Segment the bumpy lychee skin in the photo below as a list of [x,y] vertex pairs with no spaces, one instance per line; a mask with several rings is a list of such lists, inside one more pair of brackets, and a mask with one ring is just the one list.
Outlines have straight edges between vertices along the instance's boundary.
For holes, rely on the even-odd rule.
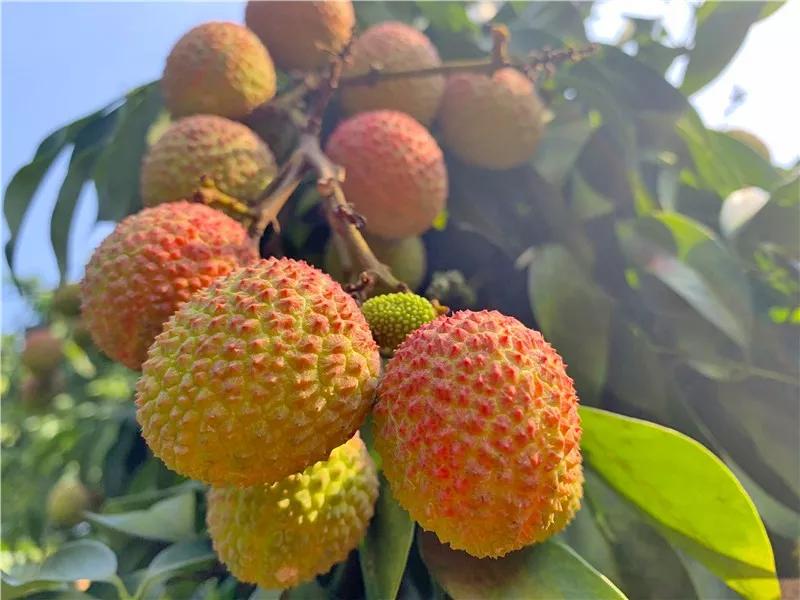
[[[420,237],[414,236],[397,240],[385,240],[365,233],[365,238],[376,257],[390,269],[395,277],[407,285],[410,289],[415,290],[420,286],[425,276],[427,268],[427,258],[425,246]],[[323,264],[324,270],[341,283],[349,283],[348,278],[345,274],[339,255],[333,243],[329,241],[325,249]]]
[[428,299],[412,293],[393,293],[373,297],[362,304],[362,311],[371,329],[374,338],[380,347],[382,353],[389,354],[394,351],[407,336],[422,325],[435,319],[440,314]]
[[255,133],[242,124],[220,117],[208,115],[197,115],[181,119],[171,125],[150,149],[143,160],[141,174],[141,191],[144,204],[148,206],[190,198],[199,187],[202,176],[210,178],[219,190],[245,203],[253,203],[277,172],[272,152]]
[[90,507],[91,499],[90,493],[80,481],[73,477],[63,477],[53,486],[48,495],[46,505],[46,513],[50,522],[57,526],[70,527],[81,521],[83,517],[83,512]]
[[278,67],[285,70],[314,70],[328,65],[332,56],[340,52],[350,40],[355,22],[354,6],[349,0],[303,1],[256,0],[246,3],[245,20],[248,27],[253,30],[268,48]]
[[266,49],[254,33],[241,25],[227,22],[209,22],[193,28],[178,41],[168,56],[161,83],[165,104],[175,117],[203,113],[235,118],[243,117],[259,105],[270,100],[276,93],[276,74],[271,58]]
[[528,329],[515,319],[493,311],[462,311],[421,326],[402,343],[387,365],[373,419],[376,446],[395,497],[423,527],[436,533],[440,540],[477,557],[496,557],[538,541],[545,540],[565,527],[579,507],[583,482],[579,442],[581,433],[576,394],[561,358],[538,332]]
[[37,328],[27,332],[23,349],[20,357],[22,364],[35,373],[48,373],[55,369],[61,362],[63,358],[63,342],[47,328]]
[[175,471],[213,485],[252,485],[275,482],[326,457],[332,449],[348,440],[360,426],[372,402],[380,370],[380,358],[366,321],[352,298],[329,276],[301,261],[269,258],[237,271],[211,285],[188,302],[172,317],[149,351],[137,389],[138,418],[144,436],[153,452]]
[[[441,60],[435,47],[425,35],[414,28],[399,22],[384,22],[371,27],[354,41],[350,60],[347,65],[345,75],[359,75],[368,73],[372,67],[377,65],[386,70],[405,70],[431,68],[441,65]],[[367,85],[349,86],[342,89],[342,105],[348,114],[380,109],[389,109],[407,113],[423,124],[429,125],[435,116],[444,92],[445,80],[443,76],[428,76],[416,78],[407,78]]]
[[95,251],[87,266],[82,286],[83,306],[83,319],[96,345],[111,358],[133,369],[139,369],[146,356],[148,348],[173,312],[197,291],[204,288],[217,278],[257,259],[257,253],[240,224],[218,211],[200,204],[185,201],[166,204],[144,210],[123,220]]
[[532,156],[543,133],[545,109],[530,80],[517,70],[506,68],[496,72],[491,76],[469,73],[457,74],[448,78],[440,110],[439,120],[445,145],[457,156],[465,162],[475,166],[496,170],[509,169],[523,164]]
[[214,548],[220,559],[237,579],[267,588],[287,588],[327,572],[334,564],[343,560],[360,542],[372,517],[378,489],[375,467],[364,444],[357,433],[351,440],[333,450],[328,458],[270,485],[240,488],[235,487],[211,488],[208,494],[207,522]]
[[332,160],[345,168],[347,174],[342,188],[347,198],[366,219],[365,230],[388,239],[397,239],[421,234],[430,227],[435,218],[445,205],[447,194],[447,174],[441,150],[435,140],[425,128],[410,116],[396,111],[382,110],[361,113],[341,123],[327,142],[327,153]]

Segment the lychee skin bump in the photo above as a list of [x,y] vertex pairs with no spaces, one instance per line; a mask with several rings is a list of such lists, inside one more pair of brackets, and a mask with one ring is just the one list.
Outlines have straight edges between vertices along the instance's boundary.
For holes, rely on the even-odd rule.
[[391,354],[407,336],[423,324],[435,319],[439,314],[435,307],[424,297],[410,293],[393,293],[373,297],[362,304],[362,311],[372,331],[374,338],[380,347],[383,354]]
[[562,530],[579,509],[583,480],[579,442],[581,434],[577,397],[562,360],[538,332],[527,328],[515,319],[493,311],[464,311],[429,322],[410,334],[388,362],[373,415],[376,447],[383,461],[383,469],[396,498],[423,527],[436,533],[440,540],[477,557],[496,557],[548,538]]
[[245,230],[240,224],[218,211],[202,205],[183,201],[165,204],[146,209],[123,220],[95,251],[87,265],[82,285],[83,320],[96,345],[111,358],[132,369],[139,369],[146,356],[147,350],[169,317],[197,291],[211,284],[215,279],[257,259],[258,255]]
[[161,82],[165,105],[175,117],[204,113],[233,118],[244,117],[258,106],[270,100],[276,93],[276,74],[270,55],[256,35],[244,26],[229,22],[208,22],[191,29],[175,45],[168,56]]
[[[350,58],[346,65],[344,76],[367,74],[375,64],[387,71],[393,71],[432,68],[442,65],[437,49],[426,36],[415,28],[400,22],[384,22],[372,26],[356,39],[353,45]],[[427,76],[415,78],[405,78],[394,81],[386,81],[368,85],[346,86],[342,91],[342,106],[348,114],[381,109],[395,110],[408,114],[424,125],[429,125],[435,117],[444,92],[445,80],[444,76]]]
[[219,190],[245,203],[254,203],[278,171],[271,150],[252,131],[240,123],[221,117],[210,115],[195,115],[173,122],[149,150],[143,159],[141,173],[141,192],[145,206],[154,206],[162,203],[192,198],[204,176],[210,179]]
[[438,214],[443,210],[447,196],[447,173],[441,149],[425,127],[408,115],[392,110],[378,110],[358,114],[340,123],[326,144],[326,151],[332,160],[345,168],[344,194],[359,213],[366,218],[365,230],[387,239],[398,239],[421,234],[429,228]]
[[170,469],[215,486],[235,485],[242,486],[276,482],[326,457],[332,449],[348,440],[361,425],[373,401],[381,366],[377,346],[355,301],[327,275],[301,261],[270,258],[238,270],[218,280],[179,309],[150,348],[137,389],[137,417],[149,447]]
[[291,475],[273,484],[241,488],[233,487],[211,488],[208,494],[207,522],[214,548],[220,559],[237,579],[267,588],[285,588],[299,584],[327,571],[336,563],[346,559],[363,537],[374,511],[374,504],[379,492],[375,467],[363,442],[357,434],[349,441],[333,450],[327,460],[318,462],[297,474]]
[[522,165],[532,157],[544,131],[546,109],[535,90],[533,83],[522,73],[512,68],[504,68],[491,75],[473,73],[459,73],[448,78],[439,114],[443,143],[461,160],[471,165],[488,169],[501,170],[513,168]]

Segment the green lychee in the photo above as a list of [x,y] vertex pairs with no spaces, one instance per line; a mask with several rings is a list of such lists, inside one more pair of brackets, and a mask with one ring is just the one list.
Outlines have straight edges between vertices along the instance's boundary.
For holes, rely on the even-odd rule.
[[361,308],[374,337],[383,354],[391,354],[407,336],[423,324],[433,320],[439,315],[439,311],[430,301],[423,297],[412,293],[393,293],[374,297],[364,302]]
[[75,525],[82,520],[84,511],[90,507],[91,501],[91,495],[88,489],[74,476],[66,475],[57,481],[48,494],[46,506],[46,513],[50,522],[57,526],[68,527]]
[[[427,259],[425,246],[421,238],[417,236],[395,240],[385,240],[365,233],[365,238],[376,257],[390,269],[395,277],[404,283],[412,290],[418,289],[425,277],[427,269]],[[324,270],[341,283],[349,283],[355,273],[345,274],[339,255],[334,244],[330,240],[325,249],[323,264]]]

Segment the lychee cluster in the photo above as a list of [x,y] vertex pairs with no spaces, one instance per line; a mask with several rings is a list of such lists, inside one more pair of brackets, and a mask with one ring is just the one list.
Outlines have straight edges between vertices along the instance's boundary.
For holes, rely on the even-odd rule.
[[[136,392],[137,419],[150,450],[172,470],[209,485],[207,522],[216,553],[238,579],[270,588],[293,586],[324,572],[358,546],[368,526],[378,492],[375,464],[358,433],[373,405],[376,446],[395,497],[423,527],[476,556],[498,556],[560,532],[579,507],[582,480],[577,399],[561,359],[538,333],[495,311],[442,316],[439,304],[411,293],[379,294],[366,273],[361,289],[339,285],[355,278],[352,258],[335,253],[341,239],[332,238],[323,260],[328,274],[298,259],[258,256],[255,242],[264,232],[252,226],[272,189],[282,183],[269,142],[284,156],[319,129],[321,116],[301,118],[334,56],[349,47],[350,60],[342,63],[341,119],[326,139],[325,154],[339,168],[350,226],[362,223],[370,249],[409,288],[418,288],[427,276],[423,233],[444,223],[449,184],[445,156],[430,127],[457,158],[475,166],[505,170],[528,161],[541,137],[545,111],[529,79],[515,70],[444,77],[437,49],[422,32],[398,22],[375,25],[351,41],[355,18],[352,2],[248,2],[244,25],[216,22],[197,26],[181,38],[168,56],[161,83],[169,118],[153,135],[139,175],[143,210],[123,220],[93,254],[82,283],[82,318],[96,345],[108,356],[141,373]],[[292,103],[270,102],[276,92],[276,66],[301,86]],[[56,351],[31,339],[30,370],[41,368]],[[429,73],[369,83],[366,78],[382,70],[434,70]],[[226,204],[217,206],[202,190],[213,190]],[[383,380],[380,353],[391,356]],[[306,161],[299,175],[304,177],[315,161]],[[73,310],[66,295],[60,301],[66,311]]]

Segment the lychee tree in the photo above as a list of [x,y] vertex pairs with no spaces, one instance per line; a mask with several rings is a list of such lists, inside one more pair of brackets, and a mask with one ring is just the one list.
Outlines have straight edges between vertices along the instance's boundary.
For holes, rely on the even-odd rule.
[[[22,339],[3,339],[3,594],[137,598],[465,598],[780,597],[778,578],[796,578],[800,515],[797,326],[800,322],[798,173],[776,167],[744,136],[708,130],[686,100],[725,66],[750,25],[775,10],[775,3],[707,3],[697,10],[694,48],[675,47],[652,21],[636,19],[618,45],[589,44],[584,25],[591,3],[502,3],[491,19],[477,19],[463,3],[269,2],[249,2],[243,23],[206,23],[180,35],[161,78],[52,133],[6,189],[4,211],[11,235],[5,251],[11,268],[20,225],[41,179],[62,151],[72,156],[51,220],[51,243],[63,274],[76,198],[87,183],[97,190],[99,220],[119,223],[90,259],[80,291],[65,282],[54,292],[30,293],[41,321]],[[665,80],[666,67],[683,54],[689,61],[680,90]]]

